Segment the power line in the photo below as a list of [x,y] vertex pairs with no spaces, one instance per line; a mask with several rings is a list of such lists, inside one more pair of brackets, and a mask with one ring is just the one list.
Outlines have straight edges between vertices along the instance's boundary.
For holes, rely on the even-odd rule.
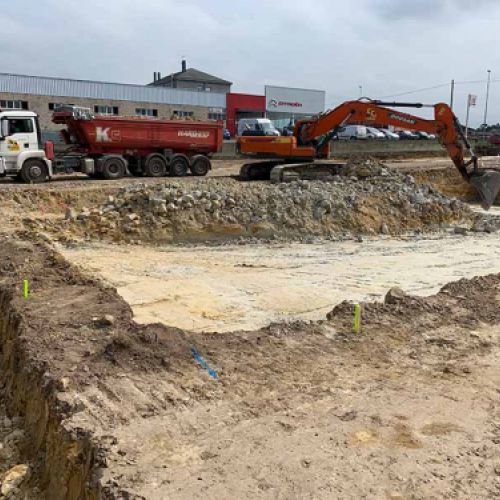
[[417,93],[426,91],[433,90],[440,88],[448,87],[450,84],[448,83],[444,83],[446,84],[441,84],[430,87],[422,88],[391,95],[382,96],[381,99],[384,99],[398,97]]
[[[450,83],[439,84],[434,86],[412,90],[391,95],[388,95],[380,97],[382,99],[392,98],[404,96],[432,90],[451,86]],[[455,80],[455,85],[474,84],[485,83],[487,82],[486,78],[481,80],[469,80],[461,81]],[[500,79],[492,79],[490,83],[496,83],[500,82]]]

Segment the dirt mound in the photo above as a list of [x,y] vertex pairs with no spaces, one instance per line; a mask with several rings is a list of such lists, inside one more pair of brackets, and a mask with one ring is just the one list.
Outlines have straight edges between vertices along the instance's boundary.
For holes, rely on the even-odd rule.
[[463,222],[470,225],[473,217],[467,206],[456,200],[447,198],[429,186],[417,184],[411,176],[399,174],[376,162],[349,163],[342,175],[337,175],[329,182],[304,180],[282,184],[273,184],[261,182],[244,183],[228,179],[206,179],[185,183],[170,181],[160,185],[131,185],[123,188],[98,206],[77,211],[68,209],[65,220],[47,221],[43,222],[32,220],[30,225],[57,234],[59,239],[78,237],[82,238],[132,242],[137,241],[162,242],[222,240],[241,238],[277,239],[307,241],[311,237],[336,237],[355,234],[401,234],[411,230],[432,230],[446,223]]
[[[369,323],[406,323],[415,334],[424,332],[431,323],[433,328],[451,325],[459,325],[473,328],[478,326],[482,323],[495,323],[499,318],[497,290],[500,290],[500,273],[471,279],[464,279],[445,285],[436,295],[428,297],[419,297],[406,294],[398,289],[391,289],[386,296],[384,303],[370,302],[362,304],[363,319]],[[352,331],[353,317],[353,305],[348,302],[343,302],[337,306],[327,315],[327,319],[334,322],[347,331]]]

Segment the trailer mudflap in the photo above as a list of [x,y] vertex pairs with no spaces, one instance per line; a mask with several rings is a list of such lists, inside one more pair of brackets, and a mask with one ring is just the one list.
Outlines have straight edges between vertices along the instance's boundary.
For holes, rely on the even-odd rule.
[[90,176],[95,174],[95,163],[94,159],[90,158],[83,158],[82,161],[82,172]]

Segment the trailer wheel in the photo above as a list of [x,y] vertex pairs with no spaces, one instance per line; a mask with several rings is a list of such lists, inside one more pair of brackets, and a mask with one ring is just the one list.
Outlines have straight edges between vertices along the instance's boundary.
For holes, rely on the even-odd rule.
[[28,183],[40,183],[48,181],[48,172],[47,167],[44,161],[37,159],[29,159],[24,162],[22,168],[20,172],[20,177],[23,182]]
[[189,162],[187,158],[183,155],[175,155],[170,159],[169,172],[170,176],[175,177],[181,177],[186,175],[188,171],[189,167]]
[[211,163],[209,158],[203,155],[197,155],[192,159],[192,163],[190,169],[193,175],[198,176],[206,176],[211,168]]
[[167,171],[167,165],[165,159],[159,154],[149,154],[145,161],[145,165],[144,169],[146,176],[153,177],[161,177],[166,175]]
[[117,156],[108,158],[103,161],[102,172],[103,177],[109,180],[118,179],[124,177],[126,172],[126,168],[124,160]]

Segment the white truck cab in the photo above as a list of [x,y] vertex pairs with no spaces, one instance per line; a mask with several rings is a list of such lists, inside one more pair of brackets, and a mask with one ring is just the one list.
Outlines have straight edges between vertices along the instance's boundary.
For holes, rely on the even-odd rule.
[[33,183],[43,182],[52,176],[52,163],[46,156],[41,139],[41,135],[37,113],[20,110],[7,111],[0,111],[0,176],[12,175],[20,177],[24,182]]

